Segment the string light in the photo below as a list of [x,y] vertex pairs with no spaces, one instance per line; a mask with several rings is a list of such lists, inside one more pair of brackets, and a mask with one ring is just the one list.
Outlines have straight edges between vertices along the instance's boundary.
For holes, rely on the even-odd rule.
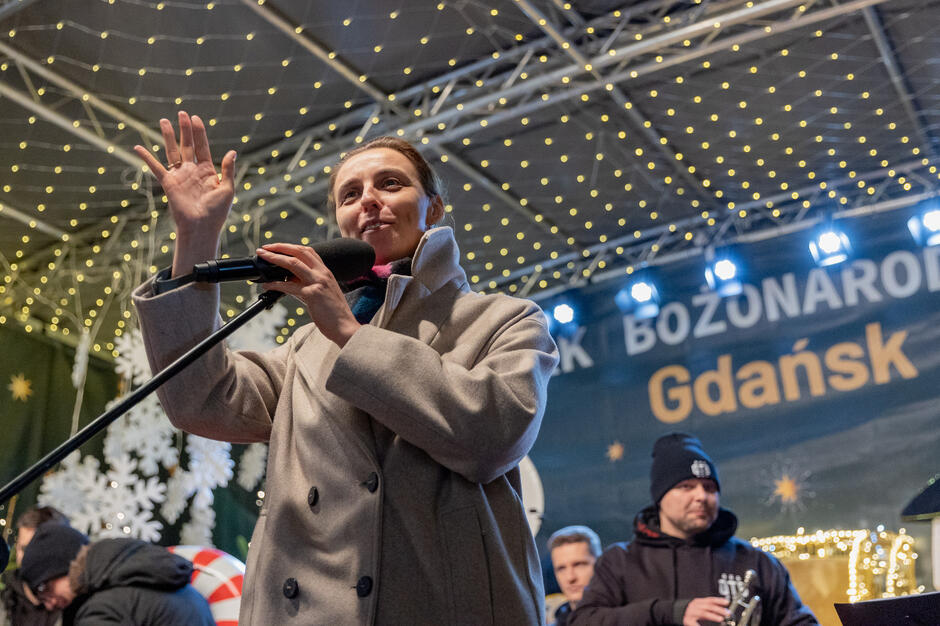
[[845,599],[851,602],[923,592],[923,587],[916,584],[915,573],[915,562],[919,555],[914,550],[914,539],[902,528],[896,533],[888,531],[881,526],[874,530],[820,530],[808,535],[801,527],[795,535],[781,535],[764,538],[751,538],[751,544],[773,555],[785,563],[789,560],[822,560],[847,557],[848,587],[845,592]]
[[[823,22],[814,33],[814,54],[792,54],[788,47],[744,61],[731,73],[722,54],[744,59],[752,44],[742,43],[687,64],[696,71],[665,74],[635,95],[638,103],[605,101],[621,84],[604,80],[593,90],[556,102],[564,87],[576,91],[582,78],[573,70],[534,91],[545,107],[502,119],[494,116],[518,103],[505,89],[494,102],[494,113],[474,117],[479,133],[465,131],[452,141],[467,146],[507,197],[481,203],[482,183],[455,175],[448,164],[457,228],[470,270],[488,289],[520,290],[536,261],[564,258],[586,244],[610,244],[623,263],[633,241],[651,251],[683,242],[691,246],[698,229],[715,227],[726,218],[717,208],[737,220],[781,219],[797,210],[816,210],[823,201],[845,206],[879,193],[879,184],[858,179],[858,174],[881,168],[899,168],[889,178],[892,192],[909,193],[920,183],[903,166],[902,158],[921,158],[915,135],[900,118],[890,90],[868,91],[872,69],[848,65],[864,43],[828,35]],[[46,30],[62,39],[95,36],[99,52],[79,57],[56,42],[44,51],[43,65],[58,72],[87,72],[97,85],[135,84],[140,90],[117,97],[131,111],[185,105],[205,110],[214,135],[245,148],[269,144],[285,147],[258,158],[254,174],[239,181],[241,197],[225,230],[236,240],[276,239],[298,212],[286,209],[285,196],[306,201],[326,177],[307,177],[319,158],[335,149],[330,140],[346,123],[339,117],[308,148],[297,176],[288,180],[280,163],[301,141],[314,111],[308,89],[329,86],[338,106],[352,117],[365,102],[354,86],[344,91],[334,74],[317,75],[312,82],[293,80],[292,71],[312,72],[315,60],[303,54],[274,58],[259,52],[271,46],[270,28],[235,34],[213,30],[214,18],[199,36],[183,37],[153,30],[109,27],[103,31],[72,20],[40,21],[28,27],[37,38]],[[131,228],[102,228],[99,222],[118,203],[127,215],[147,191],[148,179],[116,182],[120,168],[101,152],[72,139],[60,146],[39,140],[44,120],[31,116],[0,169],[9,173],[2,191],[28,198],[30,215],[61,214],[69,198],[64,242],[77,238],[62,261],[40,274],[5,273],[3,286],[18,302],[38,287],[51,292],[77,282],[97,288],[111,270],[110,259],[127,264],[128,282],[158,262],[148,254],[169,255],[174,237],[165,235],[165,207],[155,198],[161,216],[129,238]],[[487,51],[495,69],[514,66],[533,26],[518,11],[486,9],[475,24],[461,22],[453,38],[426,35],[366,42],[354,77],[359,84],[403,84],[426,70],[414,49],[439,54],[473,96],[444,98],[440,111],[463,111],[464,104],[494,88],[496,73],[471,72],[488,27],[498,25],[513,41]],[[458,15],[449,2],[343,18],[343,33],[372,20],[393,26]],[[186,67],[161,67],[149,59],[132,64],[106,51],[119,43],[139,44],[155,52],[169,46],[193,59]],[[413,117],[430,123],[420,140],[432,144],[434,133],[458,132],[460,120],[436,119],[432,107],[403,88],[386,99],[421,112]],[[575,263],[539,275],[538,290],[566,284],[574,272],[583,276],[598,247]],[[530,62],[513,79],[519,83],[541,77],[539,66],[555,67],[566,58],[548,53],[534,46]],[[36,226],[28,226],[10,260],[28,259],[49,245]],[[683,22],[670,14],[647,30],[625,31],[625,37],[637,43]],[[370,124],[404,136],[413,136],[388,113],[369,113]],[[238,44],[240,55],[218,64],[207,52],[215,44]],[[172,2],[139,5],[160,24],[164,12],[185,10]],[[179,93],[165,94],[148,86],[153,76],[178,79]],[[652,143],[624,114],[637,109],[646,129],[667,129]],[[309,221],[313,238],[329,234],[329,221],[319,217]],[[184,8],[188,15],[226,9],[212,2]],[[209,97],[201,86],[222,76],[223,93]],[[106,135],[124,129],[124,121],[100,119]],[[250,128],[230,112],[246,108],[256,114]],[[54,178],[31,190],[28,179],[43,171]],[[839,164],[840,183],[815,163]],[[676,220],[676,207],[683,207],[698,223]],[[531,209],[533,217],[507,211],[507,203]],[[442,95],[448,81],[441,79],[427,89]],[[41,100],[56,92],[49,84],[36,89]],[[692,36],[681,41],[685,53],[699,42]],[[328,51],[331,62],[344,58],[348,50]],[[653,235],[661,231],[675,238],[660,244]],[[668,57],[654,53],[651,64],[668,64]],[[468,37],[466,49],[452,44],[454,37]],[[375,70],[394,58],[404,61],[386,70]],[[76,128],[92,127],[91,119],[75,119]],[[314,31],[314,24],[301,23],[294,32]],[[635,77],[648,70],[637,64],[629,69]],[[29,306],[30,315],[42,315],[39,303]],[[815,130],[823,123],[835,127],[832,133]],[[590,36],[596,24],[592,20],[581,31]],[[9,30],[7,40],[15,43],[19,31]],[[531,242],[538,256],[521,252]],[[83,272],[68,270],[72,258]],[[619,18],[616,11],[595,22]],[[91,319],[88,306],[77,317]],[[734,102],[732,112],[720,104]]]

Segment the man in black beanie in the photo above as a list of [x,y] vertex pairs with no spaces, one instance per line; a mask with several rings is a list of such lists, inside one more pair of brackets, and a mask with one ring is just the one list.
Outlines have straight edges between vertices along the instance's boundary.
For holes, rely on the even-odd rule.
[[[720,507],[720,485],[717,468],[696,437],[683,433],[669,433],[654,443],[650,487],[652,503],[635,517],[633,542],[611,545],[596,562],[593,577],[569,622],[571,626],[600,625],[671,625],[694,626],[719,623],[731,616],[741,626],[746,601],[755,596],[761,599],[753,604],[753,621],[763,625],[786,626],[819,624],[810,610],[801,603],[784,566],[772,556],[733,536],[737,526],[737,519],[731,511]],[[735,606],[731,606],[732,598],[747,598]],[[742,594],[747,580],[746,596]]]
[[189,584],[193,569],[189,561],[162,548],[137,539],[125,538],[102,539],[92,543],[84,534],[64,524],[45,523],[40,526],[25,549],[21,566],[22,578],[47,610],[67,610],[63,615],[63,626],[95,626],[101,624],[133,624],[137,626],[216,626],[205,598]]

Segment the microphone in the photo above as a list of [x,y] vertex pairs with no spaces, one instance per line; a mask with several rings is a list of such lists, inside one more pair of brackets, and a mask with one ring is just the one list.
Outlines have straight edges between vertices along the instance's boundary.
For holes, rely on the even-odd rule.
[[[273,264],[256,256],[239,258],[216,259],[194,265],[192,275],[193,281],[215,283],[228,281],[249,280],[257,282],[268,282],[285,280],[292,275],[288,270]],[[371,245],[361,240],[349,238],[339,238],[316,243],[311,246],[339,282],[348,281],[363,275],[375,264],[375,252]]]

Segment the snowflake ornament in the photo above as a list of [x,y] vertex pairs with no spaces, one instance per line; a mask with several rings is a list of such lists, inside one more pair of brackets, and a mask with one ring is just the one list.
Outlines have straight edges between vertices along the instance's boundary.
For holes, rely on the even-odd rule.
[[195,489],[189,473],[180,469],[173,473],[166,483],[166,498],[160,510],[161,515],[171,524],[174,524],[185,510],[187,506],[189,498],[193,495]]
[[175,446],[175,438],[178,431],[169,421],[162,409],[156,396],[152,394],[145,398],[120,419],[109,427],[105,441],[105,458],[115,458],[123,452],[133,452],[139,461],[139,469],[144,476],[155,476],[161,466],[168,470],[173,468],[179,463],[179,450]]
[[41,506],[54,506],[69,518],[73,527],[87,534],[100,525],[98,506],[104,499],[104,494],[108,488],[106,476],[99,471],[100,463],[96,458],[89,456],[82,458],[77,450],[63,460],[60,471],[46,475],[40,487],[38,502]]
[[[108,428],[104,443],[104,463],[90,455],[82,458],[79,451],[69,455],[56,471],[45,476],[40,489],[39,503],[56,507],[70,518],[74,527],[93,537],[136,537],[153,543],[161,540],[165,521],[172,525],[185,516],[178,543],[211,546],[215,523],[214,490],[228,485],[235,473],[230,444],[191,435],[185,435],[185,448],[188,458],[187,468],[180,465],[181,434],[169,421],[156,396],[150,394]],[[134,329],[117,339],[116,371],[136,388],[151,378],[150,368],[140,331]],[[288,313],[283,306],[277,306],[242,327],[235,344],[238,348],[265,350],[275,345],[275,329],[282,325]],[[264,478],[267,448],[264,444],[253,444],[242,457],[238,480],[250,491]],[[80,342],[72,372],[73,383],[80,385],[86,373],[90,334],[85,333]]]
[[200,487],[206,487],[210,490],[220,486],[226,486],[233,476],[234,463],[230,457],[231,443],[213,440],[193,435],[188,435],[186,449],[189,456],[189,469],[198,482]]
[[184,524],[181,529],[180,536],[180,545],[187,545],[212,546],[212,530],[215,525],[215,510],[210,506],[194,506],[191,510],[191,514],[190,521]]
[[253,443],[246,448],[239,460],[239,468],[237,481],[240,486],[247,491],[253,491],[260,483],[263,479],[266,471],[266,461],[268,449],[267,444],[261,443]]
[[138,387],[151,378],[151,372],[141,333],[138,328],[125,333],[114,342],[119,355],[115,360],[116,366],[114,371],[131,381],[134,387]]

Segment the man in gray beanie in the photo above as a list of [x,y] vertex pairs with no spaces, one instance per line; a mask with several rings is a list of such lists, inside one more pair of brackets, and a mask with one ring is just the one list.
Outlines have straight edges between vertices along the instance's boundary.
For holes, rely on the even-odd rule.
[[[737,526],[737,519],[731,511],[720,507],[720,486],[717,467],[696,437],[683,433],[669,433],[654,443],[650,487],[652,503],[635,517],[633,541],[611,545],[596,562],[593,577],[568,623],[572,626],[597,625],[692,625],[720,623],[730,617],[743,626],[747,601],[759,595],[752,605],[754,623],[779,626],[810,625],[819,624],[810,610],[802,604],[783,565],[772,556],[733,536]],[[742,600],[732,607],[732,599]]]

